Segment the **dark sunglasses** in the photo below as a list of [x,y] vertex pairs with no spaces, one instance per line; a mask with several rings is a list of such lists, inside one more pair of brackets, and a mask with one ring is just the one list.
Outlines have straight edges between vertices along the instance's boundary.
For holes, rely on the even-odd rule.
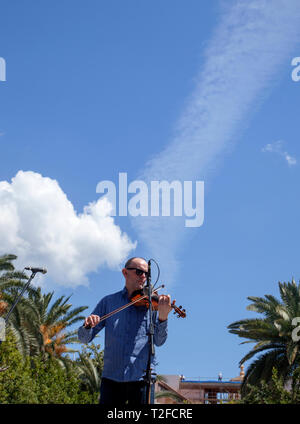
[[142,270],[137,268],[127,267],[129,268],[125,268],[129,270],[134,270],[136,271],[136,275],[139,276],[140,276],[144,274],[145,274],[146,277],[148,277],[148,272]]

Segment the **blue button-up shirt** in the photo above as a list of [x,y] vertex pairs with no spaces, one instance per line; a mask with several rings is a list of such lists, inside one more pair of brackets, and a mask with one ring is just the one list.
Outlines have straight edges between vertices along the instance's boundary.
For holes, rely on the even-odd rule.
[[[137,307],[133,305],[117,313],[101,322],[93,328],[87,329],[82,325],[78,330],[78,337],[81,342],[86,343],[92,341],[96,334],[105,327],[104,366],[102,376],[120,382],[142,380],[147,366],[149,347],[148,331],[149,327],[149,313],[146,307]],[[129,302],[127,290],[125,286],[124,289],[116,293],[104,297],[97,305],[92,314],[97,315],[101,317]],[[159,322],[157,311],[153,311],[154,337],[154,344],[158,346],[162,345],[165,341],[167,337],[167,321]],[[155,357],[151,361],[153,371],[155,368],[156,362]]]

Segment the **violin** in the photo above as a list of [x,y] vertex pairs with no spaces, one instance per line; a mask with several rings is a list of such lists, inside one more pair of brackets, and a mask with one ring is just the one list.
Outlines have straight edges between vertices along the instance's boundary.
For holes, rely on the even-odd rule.
[[[133,292],[130,298],[130,300],[134,305],[138,307],[143,306],[149,308],[150,304],[149,303],[149,295],[145,294],[143,289],[139,290],[137,290]],[[179,306],[179,307],[175,305],[175,301],[171,302],[171,306],[174,310],[174,314],[178,316],[179,317],[185,318],[186,317],[186,313],[185,309],[181,309],[182,307],[183,306]],[[151,298],[151,303],[153,310],[157,311],[158,309],[159,297],[157,294],[153,294]]]
[[[115,314],[133,305],[140,306],[145,306],[149,308],[149,304],[148,295],[144,293],[144,288],[133,292],[130,299],[130,302],[116,309],[101,317],[99,322],[103,321]],[[170,306],[174,309],[174,313],[178,317],[186,318],[186,313],[185,309],[181,309],[182,306],[177,307],[174,300]],[[151,304],[154,310],[158,310],[158,304],[159,298],[157,294],[153,294],[151,300]],[[165,287],[162,285],[152,292],[156,293],[160,288]],[[84,328],[89,329],[92,327],[88,325]]]

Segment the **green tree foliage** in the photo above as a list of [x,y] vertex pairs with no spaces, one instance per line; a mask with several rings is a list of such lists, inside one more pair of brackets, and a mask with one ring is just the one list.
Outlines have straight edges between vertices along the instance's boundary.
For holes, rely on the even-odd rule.
[[294,339],[292,335],[294,328],[292,322],[295,317],[300,317],[300,283],[298,286],[293,279],[292,282],[285,283],[279,283],[280,301],[271,295],[265,295],[265,297],[247,297],[252,303],[246,308],[264,316],[262,318],[244,319],[233,323],[228,326],[229,332],[236,334],[240,337],[248,340],[243,343],[255,342],[254,347],[241,359],[240,364],[254,358],[252,363],[248,366],[242,386],[242,393],[244,396],[250,387],[257,386],[263,381],[267,384],[271,382],[273,369],[275,367],[279,376],[284,383],[297,375],[296,371],[300,364],[300,342]]
[[[272,371],[272,378],[270,382],[267,382],[263,380],[256,386],[249,385],[248,388],[247,393],[240,401],[236,401],[233,403],[252,404],[291,404],[300,403],[300,392],[298,382],[296,385],[292,385],[289,390],[286,389],[282,378],[278,377],[278,373],[276,368],[274,367]],[[299,381],[298,376],[297,379]]]
[[99,389],[100,385],[102,372],[103,368],[103,351],[100,350],[100,345],[95,345],[93,342],[89,345],[85,345],[82,350],[76,363],[80,371],[80,376],[84,389],[88,391],[93,394],[95,393],[99,393]]
[[[40,288],[29,287],[27,291],[17,304],[7,323],[6,340],[0,344],[0,403],[98,403],[100,382],[103,365],[103,354],[99,345],[95,346],[84,347],[77,360],[70,360],[69,352],[77,352],[66,347],[71,343],[78,343],[77,332],[65,330],[85,317],[80,314],[88,307],[83,306],[75,308],[69,303],[70,297],[63,296],[53,301],[54,292],[43,294]],[[15,270],[12,262],[16,259],[16,255],[2,255],[0,259],[0,316],[4,317],[16,298],[28,278],[24,273]]]
[[74,351],[66,346],[67,344],[78,342],[76,332],[72,331],[66,331],[66,329],[79,321],[84,321],[84,316],[80,314],[88,307],[84,306],[71,309],[73,305],[68,302],[70,297],[61,296],[51,304],[53,298],[54,292],[43,294],[39,288],[34,292],[29,294],[25,305],[26,307],[24,313],[28,317],[26,327],[34,337],[34,344],[27,346],[37,354],[49,355],[57,357],[61,357],[63,353]]
[[[27,290],[14,309],[9,319],[8,324],[14,334],[18,349],[23,356],[37,356],[41,355],[62,358],[62,355],[67,352],[74,352],[67,345],[77,342],[76,332],[66,330],[78,321],[82,321],[85,317],[81,314],[88,306],[82,306],[72,309],[72,305],[69,301],[70,297],[62,296],[53,301],[54,292],[48,293],[42,293],[40,288],[36,288],[31,285]],[[27,276],[21,272],[15,270],[12,262],[17,258],[15,255],[4,255],[0,257],[0,315],[5,316],[5,314],[14,302],[20,289],[27,283],[22,280],[27,279]]]
[[[0,256],[0,316],[1,316],[8,312],[10,304],[12,304],[16,297],[18,290],[22,290],[23,287],[28,278],[26,274],[20,271],[16,271],[12,262],[18,257],[10,254],[7,254]],[[35,291],[35,288],[29,288],[27,292]]]
[[16,347],[12,333],[8,332],[5,342],[1,343],[0,354],[0,367],[6,369],[0,373],[0,403],[18,404],[23,403],[45,404],[52,403],[58,404],[79,403],[97,403],[98,397],[96,392],[92,393],[86,390],[83,390],[82,381],[79,375],[77,365],[70,360],[69,367],[61,367],[57,361],[50,357],[46,361],[41,357],[30,358],[29,356],[23,357]]

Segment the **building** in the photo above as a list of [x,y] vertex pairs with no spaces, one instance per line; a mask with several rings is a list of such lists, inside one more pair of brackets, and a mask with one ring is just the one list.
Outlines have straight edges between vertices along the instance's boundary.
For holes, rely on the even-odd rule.
[[[156,403],[191,403],[214,404],[226,403],[232,400],[240,399],[240,389],[244,376],[244,367],[242,364],[239,376],[228,380],[223,380],[221,373],[219,374],[218,378],[209,380],[205,379],[187,379],[183,376],[173,375],[162,375],[163,380],[157,381],[155,391],[157,394]],[[166,396],[161,396],[164,392]]]

